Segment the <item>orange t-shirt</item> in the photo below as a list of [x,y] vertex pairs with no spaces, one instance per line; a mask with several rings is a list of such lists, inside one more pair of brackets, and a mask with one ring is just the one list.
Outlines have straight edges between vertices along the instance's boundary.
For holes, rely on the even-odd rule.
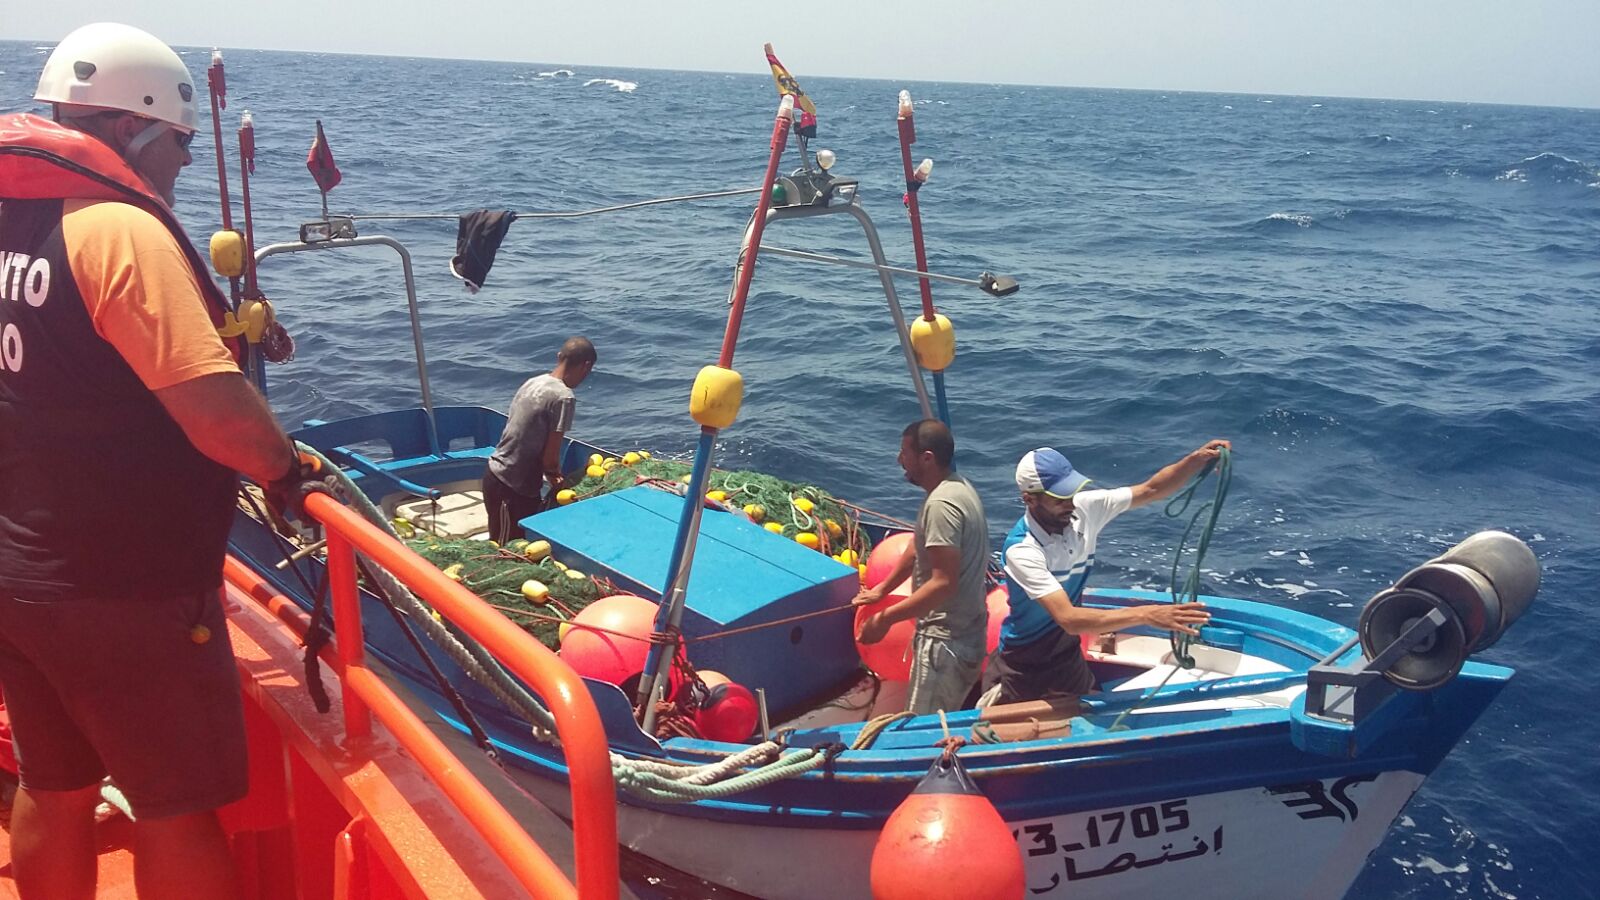
[[240,371],[211,321],[193,272],[172,233],[151,213],[129,204],[110,201],[67,200],[63,208],[62,234],[71,271],[97,333],[114,347],[148,389],[156,391],[206,375]]

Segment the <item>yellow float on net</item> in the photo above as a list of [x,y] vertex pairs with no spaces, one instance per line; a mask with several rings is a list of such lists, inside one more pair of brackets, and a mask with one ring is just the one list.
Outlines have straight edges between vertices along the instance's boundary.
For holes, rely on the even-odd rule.
[[803,497],[793,498],[792,503],[796,509],[803,513],[810,513],[814,508],[814,503],[807,498]]
[[214,233],[210,240],[209,251],[213,267],[218,274],[230,278],[238,278],[244,275],[245,243],[243,234],[235,230],[223,230]]
[[946,370],[953,361],[955,353],[955,335],[950,320],[942,314],[936,314],[931,322],[921,317],[916,318],[910,329],[910,338],[919,366],[935,372]]
[[705,427],[717,429],[728,428],[735,421],[741,405],[743,388],[742,377],[737,371],[717,366],[705,366],[697,375],[692,389],[690,401],[690,414],[695,421]]
[[543,605],[549,601],[549,588],[542,582],[535,579],[528,579],[521,585],[520,592],[525,599],[536,605]]
[[608,470],[601,465],[597,464],[592,464],[587,467],[586,472],[587,476],[593,478],[601,478],[605,476]]
[[824,523],[828,531],[830,537],[836,539],[843,536],[843,530],[839,523],[831,519],[826,519]]
[[593,466],[597,466],[602,465],[604,458],[602,454],[596,453],[590,456],[588,460],[588,465]]
[[803,546],[813,549],[819,548],[820,543],[820,539],[817,534],[807,531],[797,533],[794,540]]
[[551,551],[551,546],[549,542],[545,540],[536,540],[528,543],[523,550],[523,554],[529,561],[537,562],[548,557]]
[[765,529],[772,533],[781,534],[784,526],[776,522],[769,522],[764,525]]
[[765,517],[766,511],[762,505],[754,503],[744,505],[743,511],[753,522],[760,523]]
[[841,563],[854,567],[859,561],[859,556],[855,550],[846,547],[837,557]]
[[637,452],[627,451],[622,458],[623,464],[630,466],[634,465],[644,458]]
[[568,489],[563,489],[556,494],[556,501],[558,505],[567,505],[575,501],[577,497],[575,491]]

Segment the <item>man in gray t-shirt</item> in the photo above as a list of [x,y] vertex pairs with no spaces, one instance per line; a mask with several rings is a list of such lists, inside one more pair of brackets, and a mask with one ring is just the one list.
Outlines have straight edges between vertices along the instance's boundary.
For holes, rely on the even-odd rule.
[[562,438],[570,429],[575,412],[574,389],[588,376],[598,358],[592,343],[584,337],[570,337],[558,351],[556,367],[550,372],[530,378],[517,390],[509,409],[507,423],[488,462],[482,483],[489,524],[490,539],[502,544],[517,536],[516,522],[544,508],[543,486],[547,481],[553,493],[565,485],[560,466]]
[[917,618],[908,699],[908,710],[917,715],[960,709],[977,681],[985,651],[986,626],[985,577],[989,556],[988,527],[981,501],[971,484],[951,470],[954,442],[947,425],[931,419],[913,423],[903,433],[899,461],[908,480],[928,492],[917,518],[913,553],[906,554],[880,584],[860,592],[854,602],[859,605],[879,602],[887,592],[911,574],[913,591],[904,599],[864,619],[856,637],[866,645],[882,640],[892,623]]

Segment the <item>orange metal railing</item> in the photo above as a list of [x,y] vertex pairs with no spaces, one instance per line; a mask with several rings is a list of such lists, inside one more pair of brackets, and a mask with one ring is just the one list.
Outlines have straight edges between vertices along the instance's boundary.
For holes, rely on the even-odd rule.
[[[619,894],[615,793],[605,733],[596,708],[580,677],[540,643],[424,559],[328,496],[313,493],[306,499],[306,511],[326,528],[329,582],[332,593],[336,647],[325,655],[341,677],[346,733],[354,739],[369,735],[374,715],[427,772],[527,890],[535,897],[576,897],[614,900]],[[575,885],[492,795],[392,690],[365,665],[363,632],[356,578],[355,550],[388,571],[486,649],[541,697],[554,717],[569,773],[577,880]],[[259,581],[247,568],[230,557],[225,572],[231,582]],[[268,601],[267,606],[281,619],[300,625],[296,611]]]

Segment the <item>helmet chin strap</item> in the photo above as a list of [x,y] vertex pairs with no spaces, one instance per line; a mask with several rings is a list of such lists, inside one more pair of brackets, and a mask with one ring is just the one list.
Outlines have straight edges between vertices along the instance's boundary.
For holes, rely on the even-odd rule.
[[131,140],[123,151],[122,156],[132,165],[135,157],[148,145],[172,127],[166,123],[157,121],[153,121]]

